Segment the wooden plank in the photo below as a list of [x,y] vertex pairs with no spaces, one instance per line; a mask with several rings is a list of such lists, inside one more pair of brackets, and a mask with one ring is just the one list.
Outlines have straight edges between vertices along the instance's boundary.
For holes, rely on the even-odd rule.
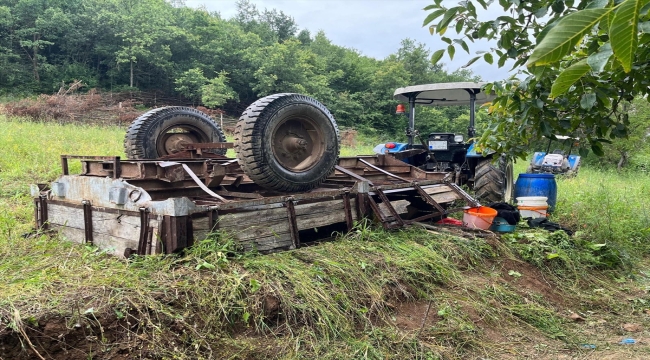
[[244,242],[242,244],[246,250],[251,250],[254,248],[261,252],[267,252],[277,250],[288,249],[292,248],[292,241],[291,237],[289,233],[285,234],[280,234],[273,236],[256,239],[254,241]]
[[[286,215],[283,219],[275,220],[270,222],[258,223],[255,225],[249,225],[241,224],[237,226],[221,227],[221,230],[232,233],[239,240],[254,239],[256,238],[267,237],[282,233],[289,233],[289,224]],[[251,223],[255,219],[250,219]],[[286,214],[286,208],[285,210],[285,216]]]
[[448,192],[453,191],[449,186],[442,184],[444,185],[436,185],[432,186],[422,187],[425,192],[431,195],[434,194]]
[[462,199],[459,195],[454,192],[448,192],[446,193],[442,193],[430,195],[437,203],[441,204],[453,202],[453,201]]
[[[219,221],[219,226],[222,228],[234,227],[245,228],[254,225],[258,226],[263,223],[272,222],[279,220],[286,220],[287,216],[286,207],[269,209],[239,212],[227,214],[220,214]],[[296,217],[307,214],[326,213],[332,212],[343,211],[344,207],[342,199],[337,199],[307,204],[299,204],[295,206]],[[207,218],[197,218],[194,223],[195,229],[200,230],[208,230]],[[352,200],[352,207],[356,206],[355,200]]]
[[[137,239],[127,239],[100,233],[93,232],[94,245],[102,250],[106,250],[110,253],[118,257],[124,257],[124,252],[127,248],[136,249],[138,245]],[[52,224],[52,230],[61,234],[62,237],[67,240],[78,243],[85,243],[85,234],[83,229],[76,228],[60,225]],[[154,239],[157,239],[157,230],[154,228]],[[156,248],[160,247],[157,244]]]
[[[138,240],[140,228],[140,218],[135,216],[102,212],[97,209],[92,212],[93,234],[105,234],[120,238]],[[58,204],[49,204],[48,209],[49,223],[57,225],[61,225],[82,230],[85,228],[83,214],[83,209],[79,208],[70,207]],[[158,228],[158,220],[154,217],[150,222],[150,226]]]

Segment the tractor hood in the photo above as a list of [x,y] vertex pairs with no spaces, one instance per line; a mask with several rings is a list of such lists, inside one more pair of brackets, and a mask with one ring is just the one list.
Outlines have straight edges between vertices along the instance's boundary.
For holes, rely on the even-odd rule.
[[411,97],[415,96],[415,103],[420,105],[431,106],[449,106],[470,105],[470,93],[476,94],[476,99],[475,104],[481,104],[492,101],[496,96],[485,92],[480,88],[487,83],[461,82],[455,83],[446,83],[430,84],[411,86],[397,89],[394,93],[394,98],[401,101],[408,102]]

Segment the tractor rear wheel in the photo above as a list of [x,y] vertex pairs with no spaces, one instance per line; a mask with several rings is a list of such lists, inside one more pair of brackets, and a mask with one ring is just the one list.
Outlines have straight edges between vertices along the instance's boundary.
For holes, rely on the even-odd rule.
[[475,172],[474,188],[475,194],[477,199],[485,203],[496,202],[509,202],[512,200],[513,186],[513,165],[512,161],[507,161],[505,157],[500,157],[495,165],[493,162],[493,158],[489,157],[480,160],[477,165]]
[[[221,128],[207,115],[193,108],[174,106],[152,109],[140,116],[128,127],[124,142],[125,152],[128,159],[156,159],[168,155],[172,155],[183,150],[183,145],[191,143],[203,143],[226,142],[226,138]],[[216,149],[210,151],[216,154],[225,155],[226,149]]]
[[257,184],[268,189],[286,192],[307,191],[319,186],[333,171],[339,157],[339,132],[335,120],[326,107],[313,98],[298,94],[283,93],[268,96],[258,100],[248,107],[241,116],[235,130],[235,149],[238,161],[244,172]]

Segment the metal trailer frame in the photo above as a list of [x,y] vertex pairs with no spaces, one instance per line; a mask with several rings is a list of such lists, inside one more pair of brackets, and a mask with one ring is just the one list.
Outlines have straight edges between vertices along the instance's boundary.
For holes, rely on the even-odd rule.
[[[179,252],[216,231],[228,233],[246,250],[255,250],[265,253],[297,248],[318,237],[330,238],[333,233],[350,231],[358,220],[368,217],[377,221],[386,229],[400,228],[418,222],[441,218],[464,207],[448,208],[450,204],[460,199],[472,206],[480,205],[455,184],[446,181],[446,173],[424,171],[386,155],[361,156],[340,158],[335,170],[319,188],[304,193],[279,193],[263,189],[255,184],[242,172],[236,159],[200,152],[206,148],[229,147],[228,143],[192,144],[187,151],[165,159],[151,160],[123,160],[116,156],[61,156],[62,175],[50,184],[32,185],[36,229],[59,233],[70,241],[92,244],[117,256],[141,255]],[[70,175],[68,162],[72,159],[81,160],[81,174]]]

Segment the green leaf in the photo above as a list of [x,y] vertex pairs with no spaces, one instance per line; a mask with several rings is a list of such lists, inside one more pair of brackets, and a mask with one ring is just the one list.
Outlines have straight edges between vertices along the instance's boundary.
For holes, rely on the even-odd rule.
[[438,23],[437,28],[439,32],[446,28],[457,13],[459,9],[456,7],[447,10],[444,15],[440,22]]
[[431,59],[431,63],[434,65],[442,58],[445,52],[444,48],[433,53]]
[[500,57],[498,61],[498,66],[499,68],[504,66],[508,58],[505,54],[501,56]]
[[490,22],[484,22],[480,27],[478,31],[478,36],[479,38],[483,38],[486,34],[488,29],[492,26],[492,23]]
[[609,35],[613,52],[616,57],[621,63],[626,73],[630,71],[638,43],[638,24],[639,12],[642,7],[647,4],[649,0],[627,0],[619,5],[611,24]]
[[445,42],[450,45],[452,44],[452,40],[449,38],[443,36],[442,38],[441,36],[441,40]]
[[464,40],[460,40],[459,42],[461,46],[463,49],[464,50],[469,54],[470,52],[469,48],[467,44]]
[[453,45],[449,45],[447,49],[448,55],[449,53],[450,60],[453,60],[453,58],[455,54],[455,47]]
[[558,61],[568,54],[587,32],[591,30],[602,18],[608,14],[611,9],[585,9],[568,15],[563,18],[555,25],[535,48],[528,61],[528,66],[537,65],[543,65]]
[[535,17],[540,18],[544,17],[547,13],[548,12],[548,8],[546,7],[541,7],[541,8],[534,12]]
[[587,9],[601,9],[605,7],[609,2],[609,0],[595,0],[591,2],[584,8]]
[[581,97],[580,104],[581,108],[586,109],[584,110],[589,110],[595,105],[597,97],[596,94],[592,93],[587,93],[589,94],[585,94]]
[[484,56],[485,61],[490,64],[493,64],[493,58],[492,54],[488,53],[487,52]]
[[481,58],[481,56],[477,56],[477,57],[472,58],[468,63],[463,66],[462,67],[462,68],[466,68],[470,66],[474,63],[479,59]]
[[586,59],[581,61],[574,64],[560,73],[558,77],[552,85],[550,97],[554,98],[559,95],[563,94],[579,79],[587,73],[590,69]]
[[594,53],[587,58],[587,62],[591,68],[593,72],[598,73],[602,72],[605,66],[613,53],[610,43],[606,43],[600,48],[598,52]]
[[425,19],[422,26],[424,27],[425,26],[437,18],[443,15],[446,11],[443,9],[439,9],[429,14]]
[[455,29],[458,34],[461,34],[464,24],[464,20],[462,19],[456,23]]
[[546,257],[546,258],[550,260],[556,258],[560,257],[559,256],[559,254],[555,253],[548,253]]
[[596,154],[598,156],[603,156],[604,154],[603,147],[602,149],[602,144],[599,142],[594,142],[591,144],[591,148],[595,155]]

